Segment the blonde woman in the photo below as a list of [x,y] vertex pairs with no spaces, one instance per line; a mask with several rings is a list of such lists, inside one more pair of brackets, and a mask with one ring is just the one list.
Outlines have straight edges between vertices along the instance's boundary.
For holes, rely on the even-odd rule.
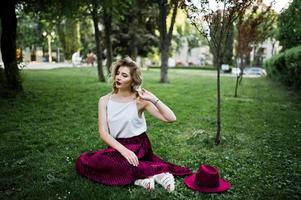
[[170,123],[176,121],[176,117],[172,110],[153,94],[145,89],[139,90],[142,84],[141,71],[139,66],[129,58],[125,58],[117,61],[112,70],[112,77],[114,81],[112,92],[100,98],[99,103],[99,133],[101,138],[109,147],[105,149],[90,153],[84,153],[76,160],[76,169],[79,174],[101,184],[116,186],[133,184],[141,186],[149,190],[153,190],[156,182],[161,185],[169,192],[174,191],[175,187],[174,175],[181,176],[188,175],[192,173],[190,169],[172,164],[165,161],[153,154],[151,144],[146,133],[147,131],[147,126],[143,112],[148,112],[154,117],[164,122]]

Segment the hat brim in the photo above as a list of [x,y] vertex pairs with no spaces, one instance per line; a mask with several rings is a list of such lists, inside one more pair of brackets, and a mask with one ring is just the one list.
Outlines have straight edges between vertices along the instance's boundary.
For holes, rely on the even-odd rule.
[[195,178],[196,174],[192,174],[184,178],[184,184],[189,188],[196,191],[210,193],[219,193],[224,192],[231,188],[231,184],[220,177],[219,182],[220,183],[218,187],[213,188],[204,186],[199,186],[195,184]]

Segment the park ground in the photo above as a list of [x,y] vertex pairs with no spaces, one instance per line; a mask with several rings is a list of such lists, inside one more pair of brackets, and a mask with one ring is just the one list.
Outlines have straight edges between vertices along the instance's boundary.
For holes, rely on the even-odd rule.
[[159,69],[144,70],[144,87],[151,91],[172,108],[177,116],[177,123],[165,124],[156,120],[147,114],[148,126],[148,134],[152,143],[154,152],[166,160],[176,164],[188,166],[195,172],[200,164],[214,165],[220,169],[221,176],[232,183],[232,189],[222,194],[204,194],[189,190],[183,183],[183,177],[176,178],[176,191],[170,194],[157,184],[155,191],[149,192],[139,187],[132,186],[122,187],[110,187],[93,183],[77,175],[74,169],[74,162],[81,152],[100,150],[106,145],[99,139],[97,125],[97,106],[99,97],[111,91],[111,83],[98,83],[96,68],[88,67],[84,68],[64,68],[48,70],[21,70],[25,92],[14,99],[0,99],[0,157],[0,199],[157,199],[297,199],[301,199],[301,111],[301,95],[296,92],[270,80],[266,77],[244,79],[239,89],[239,97],[233,97],[235,85],[235,77],[221,77],[222,94],[222,140],[219,146],[214,146],[216,106],[216,78],[203,73],[199,70],[169,70],[170,84],[159,84]]

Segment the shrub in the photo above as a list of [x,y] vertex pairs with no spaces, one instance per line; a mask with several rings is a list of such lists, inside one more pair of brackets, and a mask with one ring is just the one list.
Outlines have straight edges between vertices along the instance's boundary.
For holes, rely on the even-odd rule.
[[267,70],[268,74],[271,78],[275,80],[280,81],[286,85],[301,88],[301,46],[298,46],[287,50],[282,53],[276,55],[266,61],[264,65]]
[[301,87],[301,46],[299,46],[294,48],[293,48],[286,51],[285,54],[285,65],[287,68],[288,75],[290,78],[289,80],[291,85],[293,85]]

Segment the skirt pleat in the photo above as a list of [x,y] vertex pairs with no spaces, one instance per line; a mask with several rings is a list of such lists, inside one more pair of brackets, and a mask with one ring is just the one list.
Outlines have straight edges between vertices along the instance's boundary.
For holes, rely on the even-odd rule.
[[120,138],[116,140],[122,144],[137,155],[140,164],[137,167],[130,165],[126,159],[117,151],[111,147],[94,152],[82,153],[76,161],[76,170],[78,174],[91,180],[102,184],[116,186],[133,184],[135,180],[144,178],[165,172],[169,172],[176,176],[190,175],[192,172],[189,168],[176,165],[165,161],[153,154],[150,141],[149,140],[146,133],[141,134],[141,135],[130,138]]

